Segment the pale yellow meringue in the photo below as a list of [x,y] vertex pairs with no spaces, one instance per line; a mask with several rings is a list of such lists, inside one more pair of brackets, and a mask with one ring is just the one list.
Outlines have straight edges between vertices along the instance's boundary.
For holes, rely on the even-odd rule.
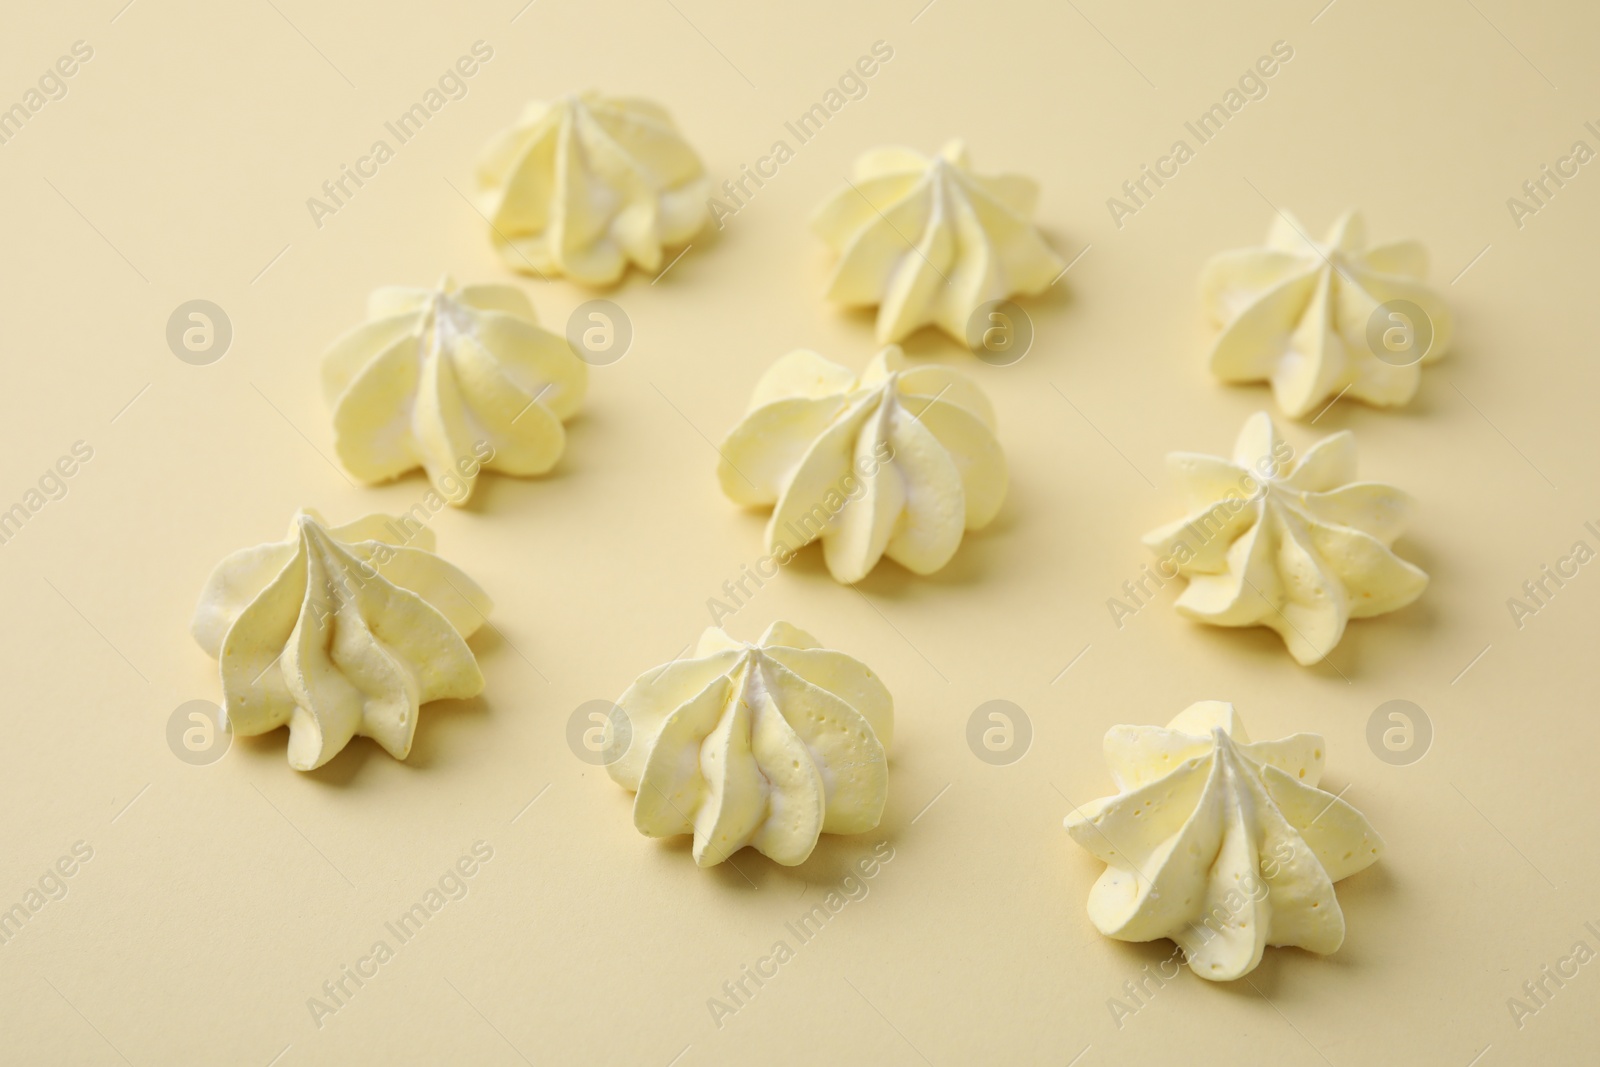
[[[1278,405],[1292,418],[1313,413],[1334,397],[1345,395],[1381,407],[1407,404],[1419,388],[1422,364],[1442,357],[1451,341],[1452,319],[1444,299],[1422,282],[1427,270],[1427,252],[1417,241],[1401,241],[1368,247],[1361,215],[1351,210],[1340,217],[1322,242],[1314,241],[1294,217],[1281,213],[1272,221],[1266,245],[1220,253],[1206,264],[1200,282],[1202,305],[1220,331],[1209,354],[1211,371],[1226,382],[1270,381]],[[1371,342],[1372,320],[1380,305],[1398,308],[1397,317],[1379,316],[1413,330],[1426,329],[1432,337],[1427,350],[1403,362],[1378,357]],[[1426,322],[1416,321],[1409,304],[1420,310]]]
[[821,833],[856,834],[875,828],[887,800],[887,750],[892,740],[893,702],[885,686],[869,668],[843,653],[822,648],[812,636],[784,622],[774,622],[755,644],[738,642],[716,627],[706,629],[692,655],[646,671],[618,700],[625,729],[613,723],[607,732],[610,774],[617,783],[635,793],[634,824],[641,833],[655,838],[693,833],[693,857],[702,868],[716,865],[747,845],[782,865],[795,866],[809,858]]
[[1345,937],[1345,921],[1332,884],[1376,863],[1384,844],[1362,814],[1338,796],[1317,788],[1324,762],[1324,742],[1317,734],[1296,734],[1279,741],[1251,742],[1231,704],[1204,700],[1177,715],[1166,727],[1119,725],[1107,732],[1103,748],[1119,793],[1081,806],[1064,820],[1071,838],[1108,866],[1089,893],[1088,916],[1102,934],[1134,943],[1169,938],[1180,946],[1193,973],[1208,980],[1227,981],[1245,976],[1260,963],[1265,946],[1297,946],[1322,955],[1337,951]]
[[421,704],[437,699],[474,697],[485,682],[466,640],[484,621],[492,605],[482,590],[462,572],[433,554],[433,531],[413,521],[375,514],[340,527],[328,527],[314,511],[302,510],[293,518],[286,541],[239,550],[223,559],[207,581],[190,628],[199,645],[219,661],[226,719],[235,735],[250,736],[289,726],[288,763],[302,772],[322,766],[357,735],[371,737],[398,760],[409,754]]
[[775,505],[766,530],[767,551],[785,562],[802,547],[820,538],[829,572],[840,582],[853,583],[865,577],[885,555],[920,575],[945,567],[958,548],[965,530],[985,527],[997,514],[1009,485],[1006,461],[995,434],[995,415],[987,397],[965,376],[933,364],[908,368],[899,347],[889,346],[876,355],[859,377],[812,351],[798,350],[779,359],[760,380],[747,413],[722,444],[718,475],[724,492],[735,502],[749,506]]
[[933,325],[967,345],[969,320],[984,302],[1043,291],[1066,266],[1032,223],[1039,192],[1033,180],[1017,175],[984,176],[972,171],[964,143],[954,139],[931,159],[907,148],[887,147],[867,152],[857,160],[852,179],[814,214],[813,228],[839,256],[826,295],[829,300],[851,307],[879,306],[875,333],[880,343],[898,342],[924,326]]
[[564,421],[579,411],[587,388],[587,368],[562,337],[541,328],[525,295],[516,288],[494,284],[459,287],[446,275],[434,290],[394,287],[379,288],[369,297],[368,320],[333,342],[323,359],[323,388],[334,413],[335,449],[342,463],[362,481],[381,482],[421,466],[446,501],[461,506],[470,498],[480,469],[489,468],[515,475],[540,475],[553,467],[565,449]]
[[486,148],[478,168],[478,180],[495,247],[511,269],[548,276],[564,275],[589,286],[616,283],[631,262],[652,275],[662,268],[663,249],[686,244],[707,223],[709,185],[702,163],[663,107],[644,99],[604,97],[594,91],[529,104],[518,123],[495,138]]
[[1357,482],[1354,434],[1344,430],[1321,440],[1296,460],[1265,412],[1249,417],[1237,439],[1232,460],[1196,453],[1171,453],[1166,465],[1185,493],[1189,514],[1144,536],[1164,576],[1184,575],[1190,582],[1175,604],[1180,613],[1220,626],[1267,626],[1277,631],[1298,663],[1309,665],[1323,660],[1340,641],[1348,620],[1390,613],[1415,601],[1429,582],[1422,569],[1399,558],[1390,548],[1406,524],[1413,500],[1399,489],[1376,482]]

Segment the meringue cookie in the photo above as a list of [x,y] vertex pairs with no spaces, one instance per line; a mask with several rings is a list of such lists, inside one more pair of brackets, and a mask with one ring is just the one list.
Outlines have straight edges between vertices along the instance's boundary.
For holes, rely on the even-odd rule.
[[636,793],[633,822],[640,832],[653,838],[693,833],[693,857],[702,868],[718,864],[747,844],[787,867],[805,862],[822,833],[857,834],[878,826],[887,797],[887,750],[892,738],[893,711],[891,695],[873,672],[846,654],[821,648],[812,636],[784,622],[774,622],[755,644],[737,642],[716,626],[705,630],[692,656],[646,671],[618,700],[628,728],[625,752],[621,729],[607,729],[608,769],[615,782]]
[[1266,625],[1279,633],[1296,661],[1307,666],[1323,660],[1341,640],[1348,619],[1376,616],[1402,608],[1420,597],[1429,579],[1423,571],[1395,555],[1390,547],[1405,528],[1413,500],[1399,489],[1374,482],[1355,482],[1356,458],[1354,436],[1346,430],[1322,439],[1297,460],[1264,411],[1248,418],[1237,440],[1232,461],[1196,453],[1170,453],[1166,465],[1183,488],[1191,511],[1185,517],[1144,535],[1144,543],[1159,555],[1162,574],[1183,574],[1190,582],[1175,604],[1181,613],[1220,626]]
[[886,555],[919,575],[941,569],[956,552],[965,529],[978,529],[994,519],[1009,484],[1006,462],[995,435],[995,415],[987,398],[968,378],[937,365],[906,368],[900,348],[889,345],[870,361],[861,377],[809,350],[794,351],[778,360],[759,381],[750,408],[722,445],[718,475],[726,496],[743,505],[775,505],[766,530],[767,551],[786,563],[795,551],[821,537],[828,570],[841,583],[859,582]]
[[686,243],[706,224],[709,186],[702,163],[663,108],[640,98],[607,98],[590,91],[529,104],[517,125],[501,133],[487,147],[478,166],[478,180],[495,247],[511,269],[545,275],[564,275],[591,287],[617,282],[630,261],[651,274],[661,269],[664,248]]
[[465,639],[481,625],[491,607],[488,596],[461,571],[432,554],[433,531],[408,520],[375,514],[332,529],[313,511],[303,510],[293,518],[286,541],[246,548],[223,558],[206,583],[190,628],[198,644],[219,661],[226,719],[234,733],[248,737],[289,725],[288,763],[302,772],[322,766],[356,735],[371,737],[398,760],[408,756],[421,704],[437,699],[473,697],[485,683]]
[[1304,732],[1278,741],[1250,742],[1231,703],[1204,700],[1181,712],[1167,727],[1118,725],[1106,733],[1104,747],[1119,793],[1084,805],[1064,820],[1072,840],[1109,865],[1091,889],[1087,913],[1101,934],[1134,943],[1169,938],[1180,946],[1193,973],[1208,980],[1229,981],[1246,975],[1260,963],[1266,945],[1299,947],[1324,955],[1339,949],[1346,927],[1332,884],[1375,863],[1384,843],[1362,815],[1339,797],[1316,787],[1323,769],[1323,739]]
[[982,176],[971,170],[964,143],[953,139],[931,160],[906,148],[888,147],[871,151],[858,158],[852,180],[814,214],[813,228],[840,257],[829,284],[826,298],[847,306],[879,306],[875,335],[880,343],[898,342],[924,325],[935,325],[963,344],[968,344],[967,327],[972,314],[987,301],[1043,291],[1066,266],[1031,223],[1039,191],[1033,180],[1018,175]]
[[577,413],[587,388],[587,368],[561,337],[539,327],[528,299],[516,288],[494,285],[456,287],[447,274],[434,290],[391,287],[376,289],[369,299],[368,320],[337,339],[323,357],[323,391],[334,412],[335,447],[343,465],[365,482],[385,481],[422,466],[436,489],[452,504],[466,504],[482,466],[520,476],[546,473],[557,461],[565,448],[564,420]]
[[[1311,413],[1330,398],[1344,394],[1383,407],[1409,403],[1419,387],[1422,363],[1438,359],[1448,347],[1452,330],[1451,314],[1441,297],[1421,282],[1427,270],[1427,253],[1417,241],[1403,241],[1368,247],[1361,215],[1351,211],[1339,218],[1323,242],[1314,242],[1291,216],[1282,214],[1273,221],[1265,246],[1225,252],[1208,261],[1201,276],[1201,298],[1210,319],[1222,329],[1209,354],[1211,371],[1226,382],[1270,381],[1278,405],[1293,418]],[[1377,357],[1369,341],[1369,325],[1380,304],[1405,300],[1421,310],[1428,324],[1411,323],[1409,309],[1401,309],[1407,327],[1432,329],[1431,343],[1420,358],[1400,366]]]

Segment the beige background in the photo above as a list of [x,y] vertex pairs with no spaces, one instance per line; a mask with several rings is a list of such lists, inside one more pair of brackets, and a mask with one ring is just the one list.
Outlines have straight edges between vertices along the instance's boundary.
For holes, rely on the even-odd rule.
[[[1519,231],[1504,202],[1600,119],[1599,11],[1574,2],[1532,12],[1504,0],[1195,5],[904,3],[538,0],[419,5],[97,0],[13,8],[0,41],[0,97],[9,105],[80,38],[95,55],[0,153],[7,353],[0,505],[10,506],[80,438],[95,455],[0,554],[6,720],[0,903],[9,907],[80,840],[94,856],[0,953],[0,1058],[9,1063],[148,1064],[929,1062],[1124,1063],[1166,1054],[1191,1062],[1546,1064],[1594,1059],[1600,964],[1588,965],[1519,1031],[1505,1003],[1599,921],[1594,704],[1600,565],[1591,564],[1519,631],[1505,602],[1600,519],[1594,476],[1597,177],[1591,164]],[[613,293],[637,331],[628,357],[598,371],[559,470],[538,481],[488,477],[471,507],[435,519],[440,548],[493,594],[495,631],[474,640],[489,684],[482,699],[427,707],[407,764],[362,739],[319,774],[290,772],[281,735],[239,742],[219,764],[195,769],[169,753],[163,730],[177,704],[219,696],[215,668],[186,632],[201,581],[226,551],[279,536],[298,505],[338,518],[409,508],[426,490],[419,476],[367,490],[334,468],[317,358],[380,283],[508,279],[467,202],[476,150],[529,99],[587,86],[652,96],[669,106],[719,181],[753,160],[880,38],[894,60],[723,229],[703,236],[657,285],[635,274]],[[936,335],[915,337],[911,354],[967,368],[994,397],[1014,481],[1003,515],[932,579],[884,565],[852,593],[808,554],[728,623],[743,638],[784,617],[870,663],[891,685],[899,713],[888,809],[879,833],[824,840],[806,866],[785,870],[748,851],[712,872],[631,830],[628,796],[567,749],[568,714],[678,652],[707,622],[706,600],[758,554],[761,522],[720,498],[712,450],[772,358],[804,345],[858,367],[873,351],[867,322],[824,306],[825,254],[802,222],[864,148],[891,141],[930,150],[959,134],[981,168],[1038,178],[1041,226],[1075,267],[1032,311],[1036,349],[1014,368],[987,368]],[[1354,428],[1365,474],[1412,490],[1421,506],[1401,550],[1434,577],[1413,608],[1353,627],[1326,666],[1297,668],[1271,632],[1204,630],[1171,612],[1172,587],[1118,631],[1104,603],[1147,560],[1137,535],[1177,513],[1161,457],[1171,449],[1225,450],[1266,389],[1221,387],[1206,375],[1194,278],[1207,255],[1261,238],[1271,201],[1320,231],[1346,206],[1362,206],[1374,238],[1421,237],[1457,315],[1459,344],[1400,413],[1340,402],[1291,442]],[[1388,838],[1385,858],[1339,887],[1350,936],[1332,958],[1274,949],[1248,983],[1213,986],[1184,973],[1118,1029],[1106,1002],[1172,948],[1100,939],[1083,913],[1096,866],[1060,829],[1069,805],[1110,791],[1098,740],[1114,722],[1161,722],[1201,697],[1234,700],[1257,737],[1314,729],[1328,736],[1329,778]],[[1104,203],[1280,39],[1295,51],[1270,86],[1120,231]],[[480,38],[495,57],[343,210],[316,229],[304,203]],[[449,905],[319,1030],[305,1005],[478,839],[494,856]],[[882,840],[896,858],[720,1030],[705,1004]],[[181,364],[163,341],[172,308],[201,296],[227,309],[236,338],[214,366]],[[1417,702],[1435,724],[1433,749],[1410,767],[1381,762],[1364,740],[1372,710],[1396,697]],[[1026,708],[1036,736],[1020,763],[989,767],[966,747],[967,716],[994,697]],[[524,281],[545,322],[560,328],[585,291]]]

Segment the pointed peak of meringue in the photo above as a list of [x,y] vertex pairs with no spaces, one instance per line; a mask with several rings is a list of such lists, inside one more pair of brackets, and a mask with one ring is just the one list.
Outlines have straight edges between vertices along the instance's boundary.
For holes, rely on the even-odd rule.
[[1201,297],[1209,318],[1219,327],[1208,358],[1213,373],[1226,382],[1269,382],[1279,407],[1292,418],[1313,417],[1344,396],[1382,407],[1406,405],[1418,391],[1422,364],[1439,359],[1449,348],[1453,318],[1442,296],[1426,284],[1427,254],[1414,240],[1370,245],[1361,214],[1353,209],[1342,213],[1320,242],[1289,213],[1277,210],[1264,246],[1230,250],[1212,257],[1201,273]]
[[617,701],[630,739],[606,765],[611,778],[635,793],[634,824],[640,832],[652,838],[693,834],[693,856],[699,866],[714,866],[748,845],[783,865],[800,864],[811,854],[821,833],[862,833],[878,825],[887,796],[887,747],[892,734],[892,698],[873,672],[844,653],[818,647],[810,635],[786,623],[774,622],[755,643],[735,641],[718,627],[708,628],[694,654],[644,673]]
[[862,388],[875,388],[892,382],[896,373],[905,369],[907,363],[902,349],[899,345],[891,344],[882,348],[868,361],[860,376],[859,381]]
[[1239,742],[1249,744],[1249,739],[1244,730],[1242,722],[1232,704],[1224,701],[1209,700],[1195,703],[1173,718],[1166,729],[1202,736],[1210,736],[1219,731]]
[[[474,696],[483,688],[483,678],[465,641],[491,608],[489,600],[469,577],[430,553],[419,538],[395,550],[375,542],[401,543],[392,532],[407,520],[374,514],[330,530],[310,508],[294,514],[287,539],[234,552],[220,562],[203,589],[191,629],[198,642],[219,661],[224,710],[234,733],[247,737],[290,726],[289,765],[307,771],[328,762],[355,736],[370,736],[398,759],[408,754],[420,704],[437,698]],[[396,550],[403,553],[403,565],[380,570],[378,564]]]
[[587,386],[587,367],[564,338],[538,325],[527,297],[517,287],[489,284],[458,286],[447,272],[435,289],[381,287],[369,298],[369,318],[336,340],[323,356],[323,389],[333,412],[336,454],[346,469],[365,482],[384,482],[421,466],[442,498],[458,507],[468,502],[484,467],[523,476],[545,473],[558,461],[567,441],[562,424],[580,408]]
[[1267,945],[1296,946],[1322,955],[1338,950],[1346,931],[1333,884],[1376,861],[1384,843],[1364,817],[1340,797],[1315,787],[1322,764],[1322,738],[1309,734],[1250,744],[1231,704],[1206,700],[1177,715],[1168,727],[1117,726],[1108,731],[1106,752],[1119,792],[1075,808],[1063,821],[1073,840],[1107,865],[1087,898],[1090,921],[1106,936],[1137,943],[1166,937],[1180,945],[1194,974],[1213,982],[1242,978],[1259,964]]
[[992,520],[1003,502],[1009,477],[989,401],[973,381],[936,363],[906,368],[896,345],[881,350],[858,376],[810,351],[793,352],[776,362],[757,384],[750,407],[719,448],[718,478],[726,495],[745,505],[775,505],[767,529],[767,551],[780,565],[813,541],[821,540],[830,575],[847,585],[863,579],[885,555],[921,575],[943,568],[959,547],[965,530],[980,528]]
[[703,164],[664,109],[643,99],[605,96],[591,91],[565,94],[546,103],[530,105],[519,122],[502,132],[485,148],[478,167],[478,182],[491,240],[507,267],[546,278],[561,275],[598,288],[616,283],[631,264],[652,275],[662,269],[664,249],[685,245],[711,220],[707,204],[710,188]]
[[827,290],[827,298],[847,307],[878,306],[875,335],[881,342],[898,342],[923,327],[935,326],[966,346],[970,318],[988,302],[1043,291],[1066,266],[1032,223],[1038,186],[1018,175],[982,175],[970,169],[965,145],[954,139],[930,158],[904,148],[877,148],[858,157],[853,178],[815,212],[812,227],[840,255]]
[[1355,437],[1347,430],[1323,438],[1297,457],[1263,412],[1249,418],[1236,444],[1233,461],[1196,453],[1170,453],[1168,465],[1183,483],[1188,514],[1144,536],[1166,573],[1177,573],[1189,582],[1175,603],[1179,612],[1201,621],[1231,627],[1262,625],[1276,630],[1297,662],[1307,666],[1324,660],[1341,639],[1348,621],[1397,611],[1420,596],[1427,583],[1426,573],[1395,555],[1391,546],[1404,527],[1410,508],[1410,497],[1389,485],[1356,481]]
[[933,160],[935,164],[947,164],[963,170],[970,168],[970,155],[964,139],[958,137],[946,141],[935,155]]

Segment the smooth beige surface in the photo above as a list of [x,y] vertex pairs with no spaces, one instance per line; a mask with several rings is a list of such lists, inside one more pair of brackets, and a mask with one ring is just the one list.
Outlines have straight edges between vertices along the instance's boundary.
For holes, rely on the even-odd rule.
[[[1600,178],[1590,163],[1519,230],[1504,201],[1594,132],[1598,13],[1574,2],[1535,12],[1507,3],[1141,5],[833,2],[786,6],[687,1],[386,4],[97,2],[15,8],[0,42],[6,104],[81,38],[95,54],[0,152],[6,340],[0,504],[10,506],[80,439],[94,455],[0,552],[6,630],[0,905],[19,901],[80,840],[93,856],[0,952],[0,1061],[85,1064],[976,1062],[1575,1063],[1593,1058],[1600,961],[1584,966],[1518,1029],[1506,1001],[1600,929],[1594,820],[1600,563],[1589,563],[1518,630],[1505,601],[1597,527],[1595,293]],[[317,360],[378,284],[509,279],[468,202],[475,151],[529,99],[589,86],[655,97],[671,109],[719,182],[758,157],[878,39],[895,57],[753,199],[655,282],[633,274],[613,293],[637,331],[627,358],[597,370],[562,463],[542,480],[486,476],[470,507],[434,519],[440,549],[495,598],[494,628],[473,639],[488,683],[482,699],[427,707],[406,764],[364,740],[311,776],[285,767],[283,734],[241,742],[209,768],[179,762],[163,733],[175,706],[219,694],[215,667],[186,632],[204,576],[227,551],[275,537],[303,504],[339,521],[421,500],[420,474],[376,490],[353,486],[335,467]],[[705,601],[761,554],[761,523],[720,497],[713,448],[771,359],[802,345],[857,367],[871,355],[870,315],[838,315],[820,299],[829,262],[802,222],[865,148],[896,140],[928,151],[964,135],[979,169],[1025,173],[1042,184],[1041,224],[1075,267],[1032,311],[1036,349],[1014,368],[988,368],[929,331],[908,352],[968,369],[995,401],[1014,482],[1002,515],[931,579],[883,565],[854,592],[831,581],[814,549],[725,624],[746,639],[783,617],[874,667],[897,698],[888,808],[880,832],[825,841],[798,870],[746,851],[713,871],[631,829],[628,795],[568,751],[568,715],[688,645],[709,621]],[[1458,318],[1458,344],[1399,413],[1339,403],[1290,440],[1353,427],[1364,474],[1413,492],[1421,507],[1399,550],[1433,576],[1424,598],[1399,614],[1355,623],[1327,665],[1299,668],[1271,632],[1207,630],[1174,615],[1172,587],[1117,629],[1105,604],[1147,560],[1138,535],[1180,512],[1163,453],[1223,450],[1269,391],[1212,382],[1193,286],[1208,254],[1261,239],[1271,201],[1319,231],[1346,205],[1364,208],[1373,238],[1421,237]],[[1098,867],[1061,829],[1068,805],[1110,792],[1099,739],[1114,722],[1159,723],[1204,698],[1232,700],[1262,739],[1309,728],[1327,735],[1329,784],[1365,813],[1390,846],[1380,864],[1338,886],[1350,937],[1332,958],[1274,949],[1248,981],[1217,987],[1182,973],[1118,1026],[1107,1001],[1173,949],[1101,939],[1083,912]],[[1147,206],[1115,228],[1104,203],[1280,39],[1295,57]],[[494,57],[344,208],[315,227],[304,203],[481,38]],[[236,337],[220,363],[190,367],[166,349],[167,315],[193,297],[225,307]],[[1364,740],[1369,715],[1390,698],[1416,701],[1437,730],[1431,752],[1410,767],[1381,762]],[[968,715],[995,697],[1026,708],[1036,736],[1020,763],[988,766],[966,746]],[[480,840],[493,855],[409,944],[385,930]],[[787,930],[881,842],[894,858],[808,943]],[[719,1029],[706,1003],[782,939],[794,957]],[[319,1028],[306,1003],[382,938],[395,955]],[[556,329],[589,293],[531,278],[520,283]]]

